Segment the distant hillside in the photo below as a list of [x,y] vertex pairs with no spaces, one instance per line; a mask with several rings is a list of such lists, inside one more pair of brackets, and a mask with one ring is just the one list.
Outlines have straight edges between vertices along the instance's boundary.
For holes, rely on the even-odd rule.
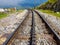
[[48,0],[48,1],[37,7],[37,9],[47,9],[56,11],[60,11],[60,0]]

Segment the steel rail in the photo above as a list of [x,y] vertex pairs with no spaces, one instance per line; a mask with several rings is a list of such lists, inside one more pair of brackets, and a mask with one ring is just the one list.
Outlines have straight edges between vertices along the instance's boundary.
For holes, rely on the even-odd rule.
[[29,14],[30,12],[30,10],[28,10],[28,13],[24,19],[15,30],[12,34],[11,33],[7,40],[2,44],[4,45],[8,45],[8,44],[14,35],[20,27],[22,23],[26,18]]
[[43,20],[50,30],[49,30],[54,36],[55,41],[56,39],[57,45],[60,45],[60,37],[54,30],[50,25],[46,19],[41,15],[40,14],[38,11],[34,10],[34,11],[38,16],[39,14],[39,17]]

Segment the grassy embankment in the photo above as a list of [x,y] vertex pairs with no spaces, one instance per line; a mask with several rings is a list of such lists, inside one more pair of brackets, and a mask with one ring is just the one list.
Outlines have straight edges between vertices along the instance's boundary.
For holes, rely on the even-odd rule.
[[[55,5],[57,1],[58,0],[48,0],[48,1],[42,4],[36,8],[38,10],[44,13],[45,13],[58,17],[60,17],[60,12],[54,12],[54,8],[53,8]],[[54,5],[54,6],[53,7],[53,5]],[[53,11],[52,12],[52,10],[53,10]]]
[[1,13],[0,11],[0,19],[7,17],[9,15],[6,13],[1,12],[3,13]]
[[60,12],[56,12],[49,10],[38,10],[40,11],[44,13],[45,13],[58,17],[60,17]]
[[8,16],[10,16],[8,15],[14,13],[19,12],[23,12],[23,10],[18,10],[15,12],[7,12],[9,13],[0,12],[0,19],[4,18]]

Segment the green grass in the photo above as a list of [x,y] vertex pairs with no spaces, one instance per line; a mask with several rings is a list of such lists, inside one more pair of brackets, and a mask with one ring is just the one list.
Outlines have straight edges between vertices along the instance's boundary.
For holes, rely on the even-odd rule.
[[[8,14],[3,12],[0,12],[0,19],[4,18],[8,16]],[[23,10],[17,10],[17,12],[23,12]],[[14,13],[16,12],[9,12],[9,14]]]
[[53,3],[57,2],[57,0],[48,0],[49,3]]
[[1,13],[0,11],[0,19],[4,18],[8,16],[6,13]]
[[60,11],[59,13],[49,10],[38,10],[40,11],[44,13],[45,13],[58,17],[60,17]]

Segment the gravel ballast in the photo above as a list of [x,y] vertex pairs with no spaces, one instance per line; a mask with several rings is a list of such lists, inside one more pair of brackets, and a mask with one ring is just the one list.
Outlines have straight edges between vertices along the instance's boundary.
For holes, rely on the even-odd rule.
[[[60,18],[53,16],[49,14],[43,13],[39,11],[38,11],[41,15],[43,17],[47,20],[45,21],[49,21],[48,22],[56,32],[60,35]],[[37,10],[36,9],[36,11],[37,11]]]
[[20,23],[21,25],[21,23],[27,15],[28,11],[26,10],[25,9],[22,13],[14,14],[11,15],[5,18],[0,20],[0,44],[2,44],[6,41],[10,34],[14,32],[15,30],[19,25]]

